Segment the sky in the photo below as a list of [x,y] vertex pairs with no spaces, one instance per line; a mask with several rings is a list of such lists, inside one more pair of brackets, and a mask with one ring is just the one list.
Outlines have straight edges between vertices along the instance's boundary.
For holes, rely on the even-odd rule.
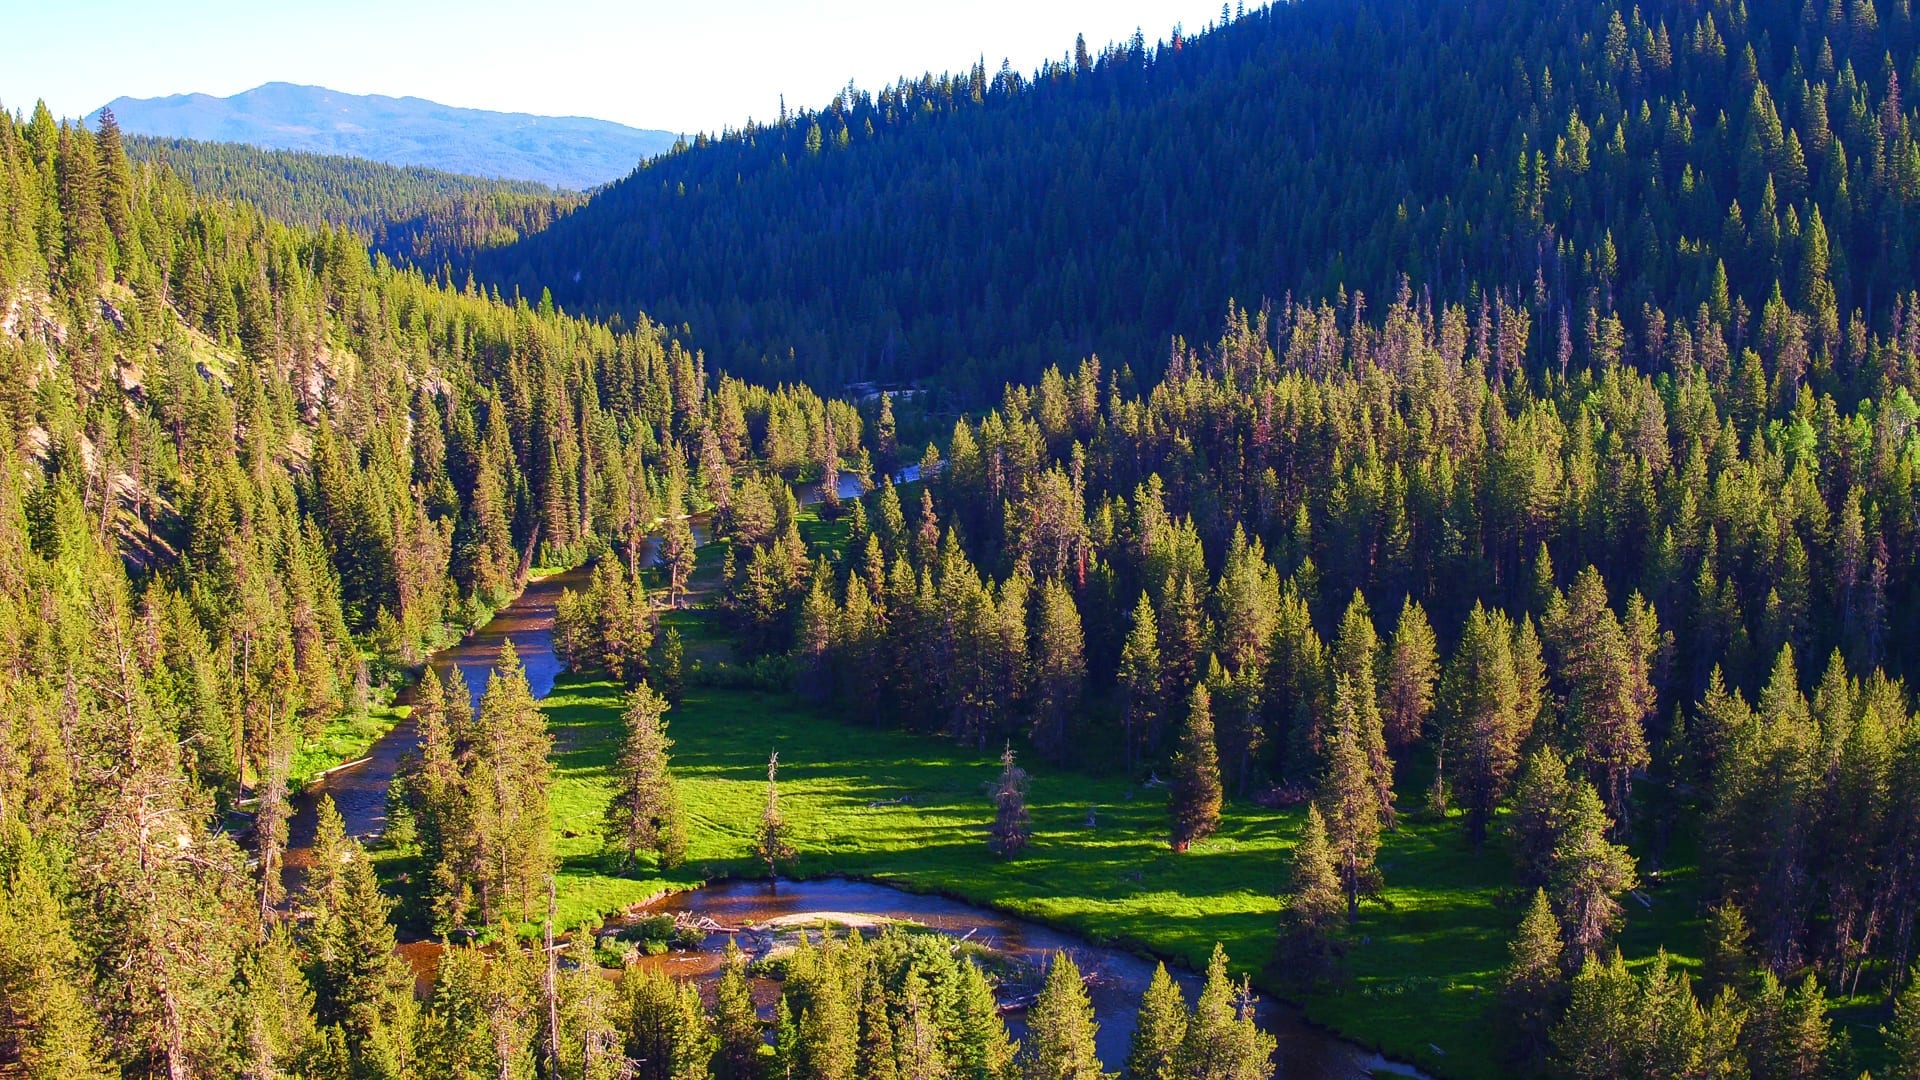
[[793,107],[825,105],[850,80],[872,90],[903,74],[963,70],[982,57],[995,70],[1004,57],[1023,73],[1070,52],[1077,32],[1095,49],[1141,30],[1150,43],[1167,38],[1176,23],[1193,33],[1219,17],[1219,3],[1202,0],[743,0],[547,0],[330,0],[0,0],[0,22],[17,43],[0,70],[0,105],[17,112],[43,98],[58,117],[79,117],[115,98],[202,92],[224,97],[272,80],[311,84],[347,92],[417,96],[455,106],[555,115],[578,115],[679,132],[709,131],[776,116],[782,94]]

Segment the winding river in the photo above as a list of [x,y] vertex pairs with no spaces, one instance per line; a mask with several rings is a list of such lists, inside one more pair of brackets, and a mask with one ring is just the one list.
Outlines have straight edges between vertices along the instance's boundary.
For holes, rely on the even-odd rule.
[[[770,946],[780,932],[779,921],[827,914],[829,922],[905,921],[965,939],[1012,961],[1041,964],[1056,951],[1069,951],[1086,976],[1100,1027],[1097,1050],[1110,1070],[1124,1061],[1139,998],[1152,974],[1153,963],[1128,951],[1092,944],[1074,935],[942,896],[912,893],[880,884],[840,879],[803,881],[726,881],[661,898],[635,912],[709,919],[721,926],[743,929],[742,945]],[[432,662],[443,679],[458,667],[478,702],[503,641],[513,641],[535,697],[547,696],[561,667],[552,649],[553,611],[563,589],[584,590],[591,571],[581,568],[530,582],[519,598],[459,644],[436,655]],[[418,745],[414,725],[404,720],[374,744],[366,760],[329,774],[294,798],[287,866],[290,878],[303,875],[310,852],[320,795],[332,796],[350,835],[366,840],[379,836],[385,824],[387,789],[403,757]],[[1262,1026],[1277,1038],[1280,1076],[1346,1080],[1378,1075],[1422,1076],[1419,1072],[1309,1024],[1290,1006],[1263,999],[1255,1007]],[[640,961],[675,975],[708,984],[718,976],[727,935],[715,933],[696,949],[666,953]],[[416,941],[401,948],[425,984],[437,963],[438,944]],[[1191,1002],[1198,995],[1199,977],[1184,969],[1175,971]],[[842,497],[858,496],[858,480],[843,477]],[[763,982],[757,995],[769,1006],[778,988]],[[1016,1037],[1025,1026],[1018,1008],[1007,1017]],[[806,489],[802,501],[818,501],[818,489]],[[704,544],[708,532],[700,527],[695,538]]]

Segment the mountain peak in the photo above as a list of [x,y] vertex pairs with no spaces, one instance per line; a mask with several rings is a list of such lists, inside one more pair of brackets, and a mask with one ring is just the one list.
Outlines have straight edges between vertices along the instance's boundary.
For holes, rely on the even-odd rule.
[[122,97],[108,103],[124,131],[134,134],[245,143],[265,148],[356,156],[395,165],[422,166],[477,176],[535,181],[563,188],[587,189],[629,174],[639,162],[670,149],[677,137],[671,132],[641,129],[587,117],[555,117],[464,108],[410,96],[364,95],[287,82],[272,82],[226,97],[189,93],[142,99]]

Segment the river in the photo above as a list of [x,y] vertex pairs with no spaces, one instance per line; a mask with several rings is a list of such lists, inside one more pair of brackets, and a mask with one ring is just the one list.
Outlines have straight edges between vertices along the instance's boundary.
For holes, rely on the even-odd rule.
[[[562,590],[586,591],[591,571],[584,567],[529,582],[519,598],[455,646],[436,653],[431,662],[444,682],[456,666],[463,673],[477,706],[503,641],[513,640],[535,698],[545,698],[561,668],[552,648],[553,612]],[[331,773],[293,797],[285,865],[290,889],[303,878],[316,825],[317,804],[321,795],[331,795],[349,834],[366,842],[378,836],[384,828],[388,787],[403,758],[417,747],[416,729],[405,719],[372,745],[364,761]],[[842,473],[837,490],[843,500],[861,497],[865,483],[858,475]],[[711,542],[711,528],[707,514],[693,515],[691,522],[696,547]],[[804,505],[821,501],[821,487],[818,483],[796,486],[797,499]],[[643,555],[642,566],[656,566],[660,539],[655,537]],[[918,464],[900,471],[895,482],[906,483],[919,478]],[[397,698],[402,705],[409,700],[411,688]]]
[[[1139,1000],[1153,973],[1155,963],[1122,949],[1096,946],[1075,935],[939,895],[914,893],[872,882],[825,878],[778,882],[730,880],[671,895],[637,910],[636,915],[669,914],[710,919],[723,927],[747,929],[736,938],[751,959],[762,955],[783,936],[778,921],[820,917],[822,921],[859,925],[874,917],[918,924],[983,947],[997,956],[1042,968],[1056,951],[1069,952],[1084,975],[1099,1026],[1095,1045],[1106,1068],[1117,1071],[1126,1058]],[[1422,1076],[1416,1069],[1391,1061],[1306,1022],[1294,1008],[1263,997],[1254,1006],[1259,1024],[1276,1038],[1280,1077],[1350,1080],[1379,1075]],[[706,984],[718,979],[728,934],[712,933],[698,949],[665,953],[639,961],[672,975]],[[1201,977],[1183,968],[1171,968],[1190,1005],[1198,998]],[[1024,1015],[1017,1009],[1008,1015],[1009,1030],[1018,1038],[1024,1032]],[[756,999],[768,1002],[777,989],[768,981],[756,987]]]
[[[1125,950],[1096,946],[1074,935],[948,898],[908,892],[879,884],[835,878],[798,882],[725,881],[658,900],[640,912],[705,916],[726,927],[759,926],[784,917],[829,912],[907,921],[967,939],[1013,959],[1039,963],[1058,950],[1070,951],[1086,976],[1100,1028],[1098,1050],[1109,1070],[1123,1063],[1138,1001],[1154,965]],[[503,641],[512,640],[535,696],[545,698],[561,668],[552,648],[554,608],[563,589],[585,590],[591,571],[579,568],[530,582],[519,598],[458,644],[435,655],[431,663],[443,679],[459,667],[478,702]],[[287,865],[290,888],[304,875],[315,828],[317,802],[322,794],[332,796],[349,834],[365,841],[378,837],[385,824],[387,789],[402,759],[418,745],[413,723],[404,720],[374,744],[364,762],[333,772],[294,797]],[[1422,1074],[1305,1022],[1295,1009],[1263,999],[1256,1009],[1262,1026],[1277,1037],[1281,1077],[1311,1077],[1341,1080],[1386,1074],[1418,1077]],[[714,934],[698,950],[670,952],[641,961],[675,975],[709,982],[717,976],[726,935]],[[412,941],[401,948],[426,990],[438,958],[438,943]],[[1199,979],[1193,972],[1177,970],[1191,1004],[1197,996]],[[857,497],[859,480],[843,476],[842,498]],[[1017,1012],[1009,1016],[1009,1027],[1018,1035],[1024,1024]],[[817,486],[801,490],[802,501],[818,501]],[[706,542],[708,531],[701,527],[696,540]],[[774,991],[769,983],[760,987],[763,997]]]

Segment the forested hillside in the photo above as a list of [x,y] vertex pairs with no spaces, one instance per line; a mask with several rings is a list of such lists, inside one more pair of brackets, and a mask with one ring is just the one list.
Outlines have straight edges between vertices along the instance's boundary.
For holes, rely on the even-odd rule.
[[[840,872],[936,890],[1170,957],[1215,958],[1193,1007],[1163,976],[1142,1002],[1124,1080],[1272,1080],[1274,1049],[1230,971],[1434,1075],[1794,1079],[1920,1076],[1920,308],[1915,27],[1906,4],[1302,1],[1148,49],[1141,39],[1037,72],[924,79],[694,143],[509,246],[485,248],[473,214],[429,239],[473,248],[491,286],[376,257],[350,227],[276,220],[481,197],[439,177],[384,173],[182,146],[220,198],[129,152],[119,132],[0,114],[0,1076],[638,1077],[654,1080],[1098,1080],[1091,1004],[1069,958],[1030,982],[964,942],[895,930],[725,955],[709,998],[647,966],[608,912],[721,877]],[[290,786],[335,725],[382,710],[406,683],[413,711],[371,846],[318,798],[310,860],[288,889]],[[503,648],[480,700],[422,662],[545,569],[591,565],[553,602],[555,696],[537,701],[515,651]],[[952,394],[831,396],[855,376],[943,381]],[[414,973],[395,954],[396,928],[441,942]],[[1026,1035],[1011,1042],[999,1005],[1024,1008]],[[843,472],[879,485],[843,499]]]
[[1915,29],[1908,3],[1773,0],[1628,5],[1536,0],[1358,0],[1274,5],[1185,40],[1127,42],[1026,73],[991,69],[911,79],[712,138],[648,164],[557,227],[485,259],[491,281],[550,286],[564,308],[603,313],[644,308],[671,324],[687,323],[717,362],[738,373],[767,370],[835,386],[852,379],[937,376],[978,400],[1066,355],[1094,354],[1148,376],[1164,365],[1170,335],[1211,336],[1224,301],[1390,299],[1401,274],[1449,303],[1504,303],[1519,312],[1507,335],[1561,365],[1582,335],[1650,363],[1648,309],[1690,317],[1700,303],[1759,314],[1774,291],[1810,312],[1806,333],[1849,371],[1848,343],[1889,325],[1894,297],[1915,285],[1913,226],[1920,172],[1905,87],[1914,80]]
[[[430,649],[478,622],[516,592],[530,565],[571,564],[643,537],[664,511],[707,499],[681,448],[700,445],[708,388],[701,361],[646,323],[625,333],[433,282],[375,259],[349,230],[285,227],[251,205],[203,200],[164,167],[131,164],[117,132],[57,124],[42,105],[29,117],[0,117],[0,682],[0,1074],[39,1076],[361,1076],[378,1053],[406,1063],[403,1075],[457,1075],[419,1062],[436,1044],[413,1044],[411,980],[396,973],[386,904],[365,864],[335,847],[340,876],[310,875],[294,933],[282,885],[291,762],[338,717],[363,714]],[[828,428],[826,405],[809,392],[734,394],[757,421],[771,408],[804,433]],[[539,713],[494,706],[482,715],[501,738]],[[847,409],[836,429],[851,453],[859,432]],[[446,1021],[446,1040],[459,1041],[482,1023]]]
[[150,136],[224,142],[329,155],[347,155],[402,166],[420,166],[464,175],[506,178],[582,191],[625,175],[641,160],[666,152],[679,140],[675,134],[581,116],[545,116],[449,106],[420,98],[347,93],[322,87],[271,82],[225,97],[186,93],[154,98],[118,97],[87,118],[95,122],[102,111],[114,111],[129,132]]
[[546,227],[585,202],[582,195],[528,182],[483,179],[417,167],[393,166],[359,158],[260,149],[240,144],[124,135],[123,142],[130,160],[165,165],[203,197],[246,202],[286,225],[344,227],[368,239],[374,251],[434,273],[450,265],[462,279],[476,251],[508,244]]

